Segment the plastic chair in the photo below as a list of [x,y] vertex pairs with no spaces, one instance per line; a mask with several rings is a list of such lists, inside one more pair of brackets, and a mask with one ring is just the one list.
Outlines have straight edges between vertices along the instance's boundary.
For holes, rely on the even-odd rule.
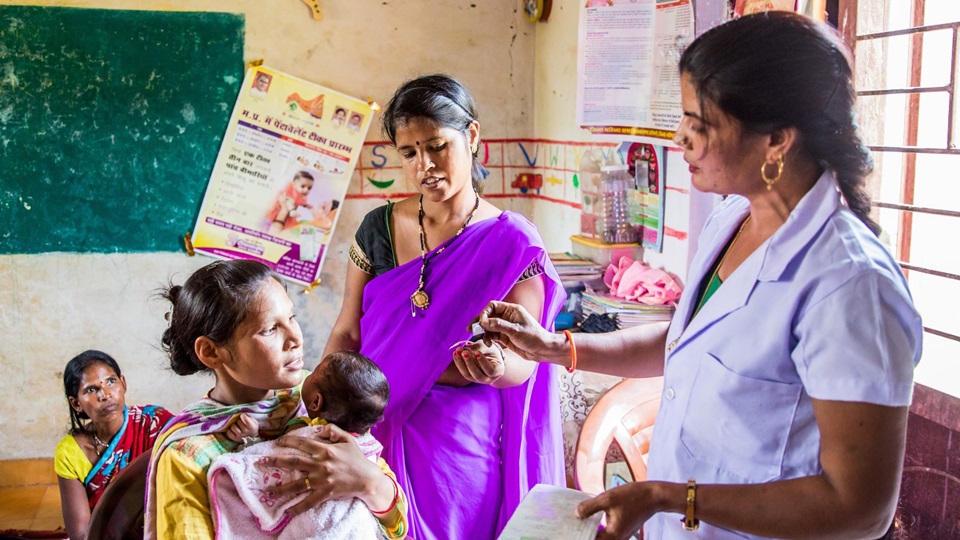
[[647,476],[646,460],[653,426],[660,403],[663,381],[662,377],[637,379],[625,379],[608,390],[598,401],[586,418],[578,437],[574,467],[574,478],[578,489],[588,493],[597,494],[604,491],[604,467],[608,449],[614,441],[618,444],[635,481],[645,480]]

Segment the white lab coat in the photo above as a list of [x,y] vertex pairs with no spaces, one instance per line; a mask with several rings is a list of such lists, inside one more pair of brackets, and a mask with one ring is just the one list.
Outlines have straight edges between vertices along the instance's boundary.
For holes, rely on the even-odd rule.
[[[690,320],[700,282],[747,215],[749,202],[741,196],[729,196],[711,215],[700,238],[700,247],[691,265],[687,289],[668,332],[663,397],[652,437],[647,478],[685,483],[689,477],[700,483],[760,483],[819,474],[819,434],[810,398],[905,406],[911,402],[914,368],[920,357],[922,326],[899,267],[886,249],[843,203],[833,174],[827,171],[793,210],[786,223],[739,266],[710,298],[698,314]],[[647,523],[645,540],[757,538],[702,523],[696,534],[682,530],[680,514],[660,513]]]

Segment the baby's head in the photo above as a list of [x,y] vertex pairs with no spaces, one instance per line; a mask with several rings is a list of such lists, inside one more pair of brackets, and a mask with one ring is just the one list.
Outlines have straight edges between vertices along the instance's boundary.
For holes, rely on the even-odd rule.
[[364,433],[381,419],[390,394],[389,385],[383,373],[371,360],[359,353],[351,351],[340,351],[327,355],[312,373],[308,375],[302,386],[302,398],[310,418],[321,418],[351,433]]
[[339,207],[339,201],[335,199],[330,199],[320,203],[317,207],[317,216],[327,214],[335,210]]
[[298,171],[294,176],[292,183],[297,191],[304,196],[308,195],[314,184],[314,178],[308,171]]

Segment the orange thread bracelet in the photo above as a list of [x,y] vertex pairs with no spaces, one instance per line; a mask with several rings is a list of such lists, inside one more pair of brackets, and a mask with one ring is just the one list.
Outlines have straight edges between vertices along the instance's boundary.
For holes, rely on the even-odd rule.
[[568,373],[572,373],[576,370],[577,364],[577,353],[575,343],[571,333],[569,330],[564,330],[563,332],[567,339],[569,340],[571,349],[571,363],[570,367],[566,369]]

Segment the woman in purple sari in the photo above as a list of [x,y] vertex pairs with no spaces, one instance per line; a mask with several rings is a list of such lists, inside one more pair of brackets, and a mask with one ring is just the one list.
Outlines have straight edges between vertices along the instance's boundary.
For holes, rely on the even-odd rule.
[[564,476],[556,366],[528,361],[494,343],[488,346],[481,342],[460,348],[454,345],[470,337],[469,320],[491,300],[506,299],[525,305],[548,329],[562,306],[564,292],[535,227],[521,215],[499,210],[480,196],[484,171],[476,159],[481,134],[472,96],[455,80],[441,74],[410,80],[397,91],[383,114],[383,131],[397,148],[404,173],[419,195],[375,209],[364,218],[351,249],[343,305],[323,355],[340,350],[358,350],[379,364],[391,384],[391,399],[382,422],[372,430],[385,447],[383,455],[409,498],[410,536],[419,540],[463,538],[492,539],[499,533],[525,493],[537,483],[564,485]]

